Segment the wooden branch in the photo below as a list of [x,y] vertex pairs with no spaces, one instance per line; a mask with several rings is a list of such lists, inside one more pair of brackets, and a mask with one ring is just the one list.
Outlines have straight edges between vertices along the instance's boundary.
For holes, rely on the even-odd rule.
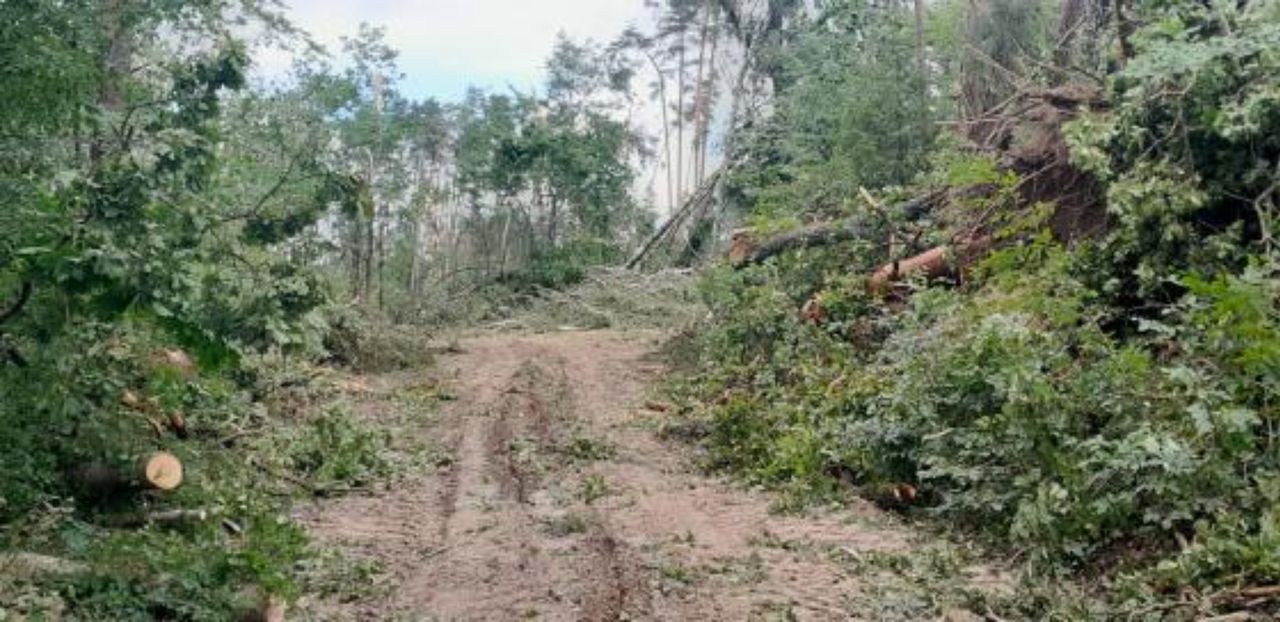
[[758,243],[754,241],[749,230],[740,229],[733,234],[730,256],[731,262],[737,269],[759,263],[777,255],[793,250],[823,246],[864,237],[871,233],[871,229],[862,216],[858,216],[832,222],[819,223],[783,233]]
[[145,512],[114,514],[103,517],[102,522],[107,526],[119,528],[134,528],[149,525],[175,525],[204,522],[222,512],[218,507],[211,509],[175,509],[156,512]]
[[25,552],[9,552],[0,554],[0,576],[13,580],[30,580],[35,578],[51,576],[67,576],[88,573],[91,567],[84,563],[40,554]]
[[32,282],[30,280],[22,281],[17,299],[6,309],[0,313],[0,324],[3,324],[17,315],[29,301],[34,289]]
[[624,267],[629,270],[635,269],[648,255],[664,239],[681,223],[698,208],[713,198],[715,189],[718,185],[724,169],[719,169],[705,180],[703,184],[692,196],[688,198],[683,206],[665,222],[627,262]]

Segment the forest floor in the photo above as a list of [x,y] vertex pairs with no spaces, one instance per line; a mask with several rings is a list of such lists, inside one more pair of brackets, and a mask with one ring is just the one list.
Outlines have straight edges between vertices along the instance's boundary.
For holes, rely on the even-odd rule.
[[431,370],[352,378],[348,389],[364,394],[359,411],[364,417],[385,417],[398,393],[432,390],[446,398],[430,417],[404,431],[440,448],[435,468],[379,492],[318,501],[298,513],[318,541],[381,570],[376,588],[302,603],[318,619],[421,620],[541,619],[560,620],[738,620],[919,619],[983,619],[949,604],[981,602],[974,594],[1008,591],[1008,580],[992,568],[972,563],[933,535],[916,533],[892,516],[862,501],[801,513],[777,511],[778,497],[700,472],[689,444],[661,437],[662,406],[646,402],[663,371],[658,332],[601,330],[522,334],[484,334],[464,339]]

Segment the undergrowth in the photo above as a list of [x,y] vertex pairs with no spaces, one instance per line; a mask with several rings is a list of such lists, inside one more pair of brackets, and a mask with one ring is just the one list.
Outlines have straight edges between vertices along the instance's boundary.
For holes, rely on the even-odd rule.
[[[791,253],[745,269],[716,268],[699,285],[711,317],[677,350],[683,371],[673,391],[683,398],[683,429],[699,432],[708,464],[813,501],[856,492],[878,499],[886,489],[907,485],[912,496],[885,504],[960,532],[1015,560],[1031,579],[1009,612],[1026,619],[1187,619],[1231,611],[1276,616],[1280,605],[1268,589],[1280,581],[1280,256],[1267,231],[1273,219],[1278,119],[1272,107],[1275,24],[1239,15],[1231,37],[1213,29],[1179,38],[1153,27],[1141,55],[1110,84],[1114,106],[1067,127],[1074,160],[1105,185],[1108,221],[1105,233],[1064,246],[1048,232],[1050,206],[1004,203],[958,209],[918,235],[944,237],[974,211],[996,216],[985,223],[996,248],[958,283],[905,282],[886,297],[868,292],[867,277],[885,258],[882,248],[856,244]],[[930,179],[954,179],[957,166],[997,197],[1020,182],[974,155],[958,154]],[[1192,129],[1174,122],[1190,112],[1208,119],[1221,106],[1232,110]],[[1064,577],[1086,586],[1080,597],[1052,587]],[[1164,18],[1210,19],[1185,7]],[[823,311],[817,318],[799,311],[810,300]],[[1241,89],[1260,92],[1240,100]]]
[[[289,515],[293,499],[334,494],[378,484],[417,464],[423,448],[396,442],[392,433],[397,421],[375,421],[353,415],[340,384],[342,375],[300,357],[247,353],[232,364],[213,364],[177,349],[163,332],[141,321],[112,326],[91,327],[49,345],[49,358],[32,355],[27,368],[0,367],[4,386],[40,385],[47,390],[6,396],[0,408],[6,439],[0,458],[0,619],[137,620],[237,620],[269,597],[285,602],[322,590],[334,565]],[[159,450],[169,451],[183,462],[184,482],[168,493],[127,485],[105,489],[85,488],[74,475],[84,464],[101,464],[127,471],[138,456]],[[29,557],[43,561],[35,570],[11,562]],[[398,404],[418,416],[429,404]],[[91,344],[77,353],[75,345]]]

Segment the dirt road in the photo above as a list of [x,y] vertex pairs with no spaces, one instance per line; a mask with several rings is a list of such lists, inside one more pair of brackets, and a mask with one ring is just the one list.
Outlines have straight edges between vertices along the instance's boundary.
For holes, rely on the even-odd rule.
[[911,548],[907,532],[869,505],[801,517],[770,512],[774,497],[699,473],[691,464],[688,446],[656,437],[657,413],[644,408],[646,393],[662,370],[652,351],[658,346],[657,334],[594,331],[478,337],[462,342],[460,353],[444,356],[437,371],[456,398],[417,431],[445,448],[448,464],[384,493],[323,501],[301,516],[318,540],[337,546],[354,558],[376,560],[387,572],[387,590],[351,602],[321,604],[322,618],[372,620],[651,620],[848,619],[865,585],[840,559]]

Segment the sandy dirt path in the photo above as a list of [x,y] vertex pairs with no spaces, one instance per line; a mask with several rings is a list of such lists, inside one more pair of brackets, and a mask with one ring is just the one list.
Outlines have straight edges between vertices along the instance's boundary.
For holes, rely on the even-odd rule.
[[447,464],[383,493],[321,501],[300,516],[316,538],[358,559],[374,559],[386,572],[388,590],[353,602],[322,604],[320,618],[350,620],[850,620],[850,599],[858,596],[862,581],[833,560],[832,550],[848,555],[901,551],[911,546],[906,531],[868,504],[799,517],[769,511],[774,497],[702,474],[691,463],[689,446],[656,437],[657,413],[644,408],[646,395],[663,370],[653,353],[660,343],[656,333],[595,331],[526,335],[490,335],[464,340],[458,353],[444,355],[435,371],[456,398],[416,431],[447,450]]

